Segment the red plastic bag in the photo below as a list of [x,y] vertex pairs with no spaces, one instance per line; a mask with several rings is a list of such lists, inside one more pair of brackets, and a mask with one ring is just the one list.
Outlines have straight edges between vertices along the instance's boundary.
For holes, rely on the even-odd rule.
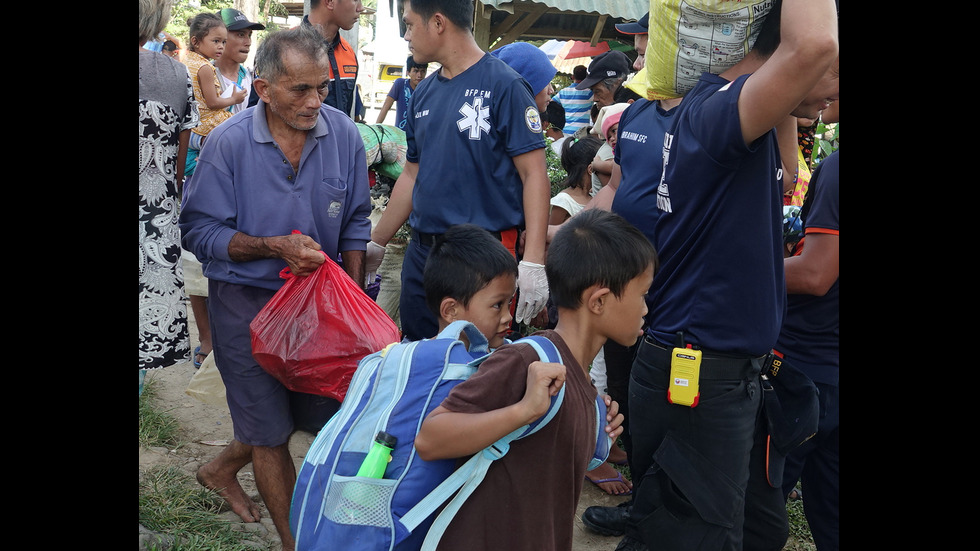
[[287,281],[262,309],[250,324],[252,351],[259,365],[290,390],[329,397],[342,401],[358,363],[362,358],[400,340],[399,329],[383,310],[365,294],[338,264],[328,259],[309,276],[294,276],[287,267],[279,275]]

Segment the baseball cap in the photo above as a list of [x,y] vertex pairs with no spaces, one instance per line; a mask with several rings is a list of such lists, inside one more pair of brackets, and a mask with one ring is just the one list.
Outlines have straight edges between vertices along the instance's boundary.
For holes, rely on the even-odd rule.
[[764,411],[769,435],[766,453],[766,467],[768,480],[778,484],[782,480],[784,472],[784,458],[797,447],[815,434],[819,426],[819,393],[816,387],[806,374],[780,358],[779,366],[773,361],[772,366],[764,369],[762,381]]
[[637,21],[629,23],[616,24],[615,27],[617,31],[623,34],[648,34],[648,28],[649,12]]
[[260,23],[250,22],[243,12],[233,8],[225,8],[220,10],[219,15],[229,31],[235,31],[247,29],[260,30],[264,30],[265,26]]
[[590,63],[587,77],[577,84],[575,88],[581,90],[590,88],[598,82],[607,78],[618,77],[626,77],[630,71],[632,62],[629,59],[623,52],[616,50],[610,50],[599,55]]

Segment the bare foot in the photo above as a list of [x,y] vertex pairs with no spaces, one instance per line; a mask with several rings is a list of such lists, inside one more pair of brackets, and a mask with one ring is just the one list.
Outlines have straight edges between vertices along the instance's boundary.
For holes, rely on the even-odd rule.
[[612,465],[606,462],[599,467],[586,473],[586,478],[591,482],[610,495],[627,495],[631,493],[632,489],[632,483],[624,478]]
[[210,464],[206,464],[199,469],[196,478],[201,485],[216,492],[243,521],[249,523],[259,522],[261,515],[259,507],[246,493],[235,476],[224,479],[216,473],[211,471]]

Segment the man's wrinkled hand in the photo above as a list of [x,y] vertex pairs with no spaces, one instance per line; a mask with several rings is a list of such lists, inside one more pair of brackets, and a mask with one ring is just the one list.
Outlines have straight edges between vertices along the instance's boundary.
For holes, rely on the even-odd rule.
[[276,245],[279,255],[286,263],[293,275],[298,276],[308,276],[325,262],[326,257],[321,251],[321,246],[308,235],[300,234],[293,234],[276,238]]

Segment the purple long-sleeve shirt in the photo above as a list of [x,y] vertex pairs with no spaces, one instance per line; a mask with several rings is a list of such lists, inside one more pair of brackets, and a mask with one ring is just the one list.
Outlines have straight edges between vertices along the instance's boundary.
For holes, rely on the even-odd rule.
[[330,258],[336,259],[343,251],[364,251],[370,238],[371,224],[368,218],[371,209],[364,144],[356,127],[349,117],[329,106],[322,106],[316,126],[308,133],[298,171],[294,171],[276,144],[268,128],[265,102],[236,115],[212,131],[199,157],[196,172],[184,189],[180,218],[183,247],[195,254],[204,266],[204,275],[210,279],[276,290],[283,284],[278,273],[287,265],[282,259],[266,259],[234,263],[227,250],[232,237],[237,232],[256,237],[288,235],[296,230],[313,238]]

